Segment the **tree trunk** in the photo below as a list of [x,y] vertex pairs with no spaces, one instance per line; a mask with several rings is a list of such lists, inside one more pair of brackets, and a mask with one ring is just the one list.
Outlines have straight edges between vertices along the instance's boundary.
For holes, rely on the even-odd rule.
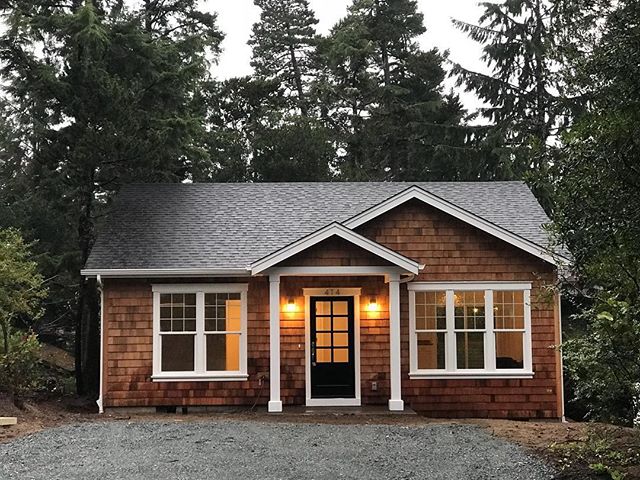
[[301,115],[306,117],[308,114],[308,109],[306,103],[300,69],[297,59],[295,55],[295,51],[292,45],[289,46],[290,59],[294,75],[294,79],[296,87],[298,94],[298,105],[301,111]]
[[[75,323],[76,330],[75,335],[75,364],[76,386],[78,395],[96,394],[98,373],[95,359],[98,354],[98,331],[97,326],[99,309],[95,282],[80,277],[77,309]],[[78,223],[78,239],[82,265],[85,265],[94,242],[93,206],[94,198],[94,171],[92,170],[87,173],[80,195],[80,213]]]

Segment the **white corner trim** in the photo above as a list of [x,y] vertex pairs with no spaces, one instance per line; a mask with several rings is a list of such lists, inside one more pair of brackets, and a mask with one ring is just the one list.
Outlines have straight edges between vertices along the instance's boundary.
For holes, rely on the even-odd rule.
[[100,359],[99,366],[100,370],[99,375],[99,396],[96,402],[99,410],[99,414],[104,414],[104,400],[103,396],[104,392],[104,357],[105,353],[104,344],[105,340],[104,335],[104,325],[105,321],[104,316],[104,287],[101,276],[97,274],[96,281],[99,289],[100,297]]
[[252,275],[256,275],[288,258],[309,248],[333,236],[337,236],[401,268],[408,273],[418,274],[420,270],[420,264],[351,230],[343,225],[334,222],[319,230],[298,240],[287,246],[253,263],[250,267]]
[[487,220],[474,214],[419,187],[414,185],[394,196],[355,216],[343,223],[347,228],[352,229],[357,227],[412,199],[417,199],[427,204],[459,219],[471,225],[554,265],[561,265],[570,264],[569,260],[559,255],[555,256],[542,247]]
[[231,269],[187,268],[168,268],[166,269],[81,269],[81,275],[88,277],[101,276],[107,278],[140,277],[188,277],[245,276],[249,276],[249,271],[245,269],[229,268]]

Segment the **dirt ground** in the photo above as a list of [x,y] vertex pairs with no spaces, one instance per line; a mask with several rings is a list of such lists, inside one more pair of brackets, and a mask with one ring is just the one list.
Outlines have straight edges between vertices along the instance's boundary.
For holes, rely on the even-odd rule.
[[368,415],[345,415],[309,416],[302,414],[274,416],[261,411],[241,410],[227,413],[203,414],[97,415],[93,404],[72,398],[26,403],[23,409],[19,409],[0,397],[0,416],[18,416],[18,425],[9,427],[0,427],[0,443],[56,426],[85,422],[132,421],[136,422],[152,419],[181,422],[200,421],[221,418],[248,421],[258,419],[262,421],[283,422],[355,424],[398,424],[453,423],[475,424],[487,429],[495,436],[515,442],[541,456],[558,469],[560,479],[617,478],[640,479],[640,430],[602,424],[569,422],[570,423],[479,419],[457,420],[439,420],[413,415],[398,416]]

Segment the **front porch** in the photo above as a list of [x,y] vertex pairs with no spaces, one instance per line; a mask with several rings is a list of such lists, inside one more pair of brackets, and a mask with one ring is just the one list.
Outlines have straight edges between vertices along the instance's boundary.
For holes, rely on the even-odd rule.
[[400,285],[406,272],[394,266],[340,267],[286,267],[272,268],[267,272],[269,279],[269,325],[270,389],[268,411],[273,413],[282,412],[288,405],[300,408],[383,406],[386,411],[401,412],[405,409],[401,391]]

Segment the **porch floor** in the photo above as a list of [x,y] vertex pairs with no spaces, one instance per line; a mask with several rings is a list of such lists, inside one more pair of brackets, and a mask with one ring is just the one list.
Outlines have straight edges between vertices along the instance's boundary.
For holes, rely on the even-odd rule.
[[418,415],[415,411],[405,406],[404,411],[390,411],[387,406],[379,405],[370,405],[370,406],[348,407],[320,407],[298,406],[285,406],[281,415],[308,416],[381,416]]

